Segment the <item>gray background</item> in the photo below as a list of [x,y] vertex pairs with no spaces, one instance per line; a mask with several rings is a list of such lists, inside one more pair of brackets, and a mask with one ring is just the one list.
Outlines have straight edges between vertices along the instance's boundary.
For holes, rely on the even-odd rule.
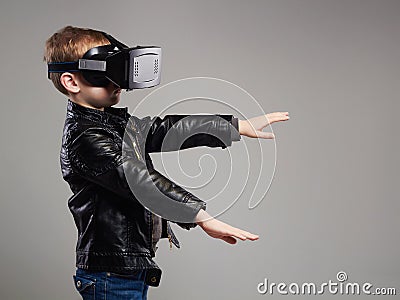
[[[266,112],[289,111],[292,119],[287,123],[272,125],[277,138],[278,159],[275,178],[266,198],[255,210],[247,210],[247,204],[253,188],[246,188],[235,205],[219,219],[261,235],[258,242],[240,242],[234,246],[209,238],[198,228],[188,232],[174,226],[183,248],[170,251],[167,241],[161,241],[156,260],[164,271],[160,287],[149,289],[149,299],[254,299],[283,297],[257,294],[256,286],[266,278],[275,282],[335,281],[337,271],[346,271],[350,281],[362,283],[368,281],[379,287],[396,287],[399,294],[400,264],[398,180],[399,157],[398,125],[395,118],[399,110],[400,62],[400,1],[322,1],[138,1],[3,1],[0,10],[1,54],[0,59],[2,104],[0,123],[1,138],[0,267],[0,299],[79,299],[72,282],[76,229],[66,203],[72,192],[62,179],[59,164],[59,152],[66,105],[65,97],[54,89],[46,77],[46,67],[42,61],[44,41],[55,31],[68,24],[105,30],[130,45],[141,44],[158,45],[163,48],[162,84],[191,76],[210,76],[230,81],[244,88],[254,96]],[[183,153],[182,168],[192,175],[197,174],[199,155],[208,152],[215,157],[219,169],[225,167],[226,152],[216,149],[190,149]],[[151,89],[122,95],[120,106],[129,106],[130,112]],[[251,149],[259,147],[257,141],[245,137],[229,149],[233,154],[245,144]],[[234,183],[241,184],[247,176],[240,168],[235,171]],[[264,141],[266,163],[271,164],[271,141]],[[216,192],[206,187],[193,192],[205,198]],[[254,184],[257,174],[257,159],[248,179]],[[267,172],[259,184],[265,187],[271,174]],[[215,113],[210,106],[201,106],[201,112]],[[197,107],[188,105],[183,111],[194,113]],[[228,191],[221,198],[237,197]],[[241,166],[240,158],[231,163]],[[229,109],[220,109],[220,113],[230,113]],[[215,164],[206,160],[203,167]],[[247,111],[252,117],[257,112]]]

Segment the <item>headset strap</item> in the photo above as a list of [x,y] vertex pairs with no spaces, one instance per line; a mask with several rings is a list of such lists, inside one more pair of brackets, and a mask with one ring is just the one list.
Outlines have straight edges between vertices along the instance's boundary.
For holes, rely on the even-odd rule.
[[50,80],[50,73],[56,73],[71,72],[75,72],[79,71],[78,66],[78,61],[74,61],[76,62],[56,62],[48,63],[48,77]]
[[112,44],[110,45],[116,46],[120,49],[128,49],[129,47],[116,39],[112,36],[111,35],[104,32],[101,33],[108,39],[108,41]]
[[48,63],[48,78],[50,78],[50,74],[51,72],[55,73],[72,72],[77,72],[83,70],[97,71],[104,72],[106,71],[106,61],[95,60],[85,59],[79,59],[78,61],[72,62],[58,62]]

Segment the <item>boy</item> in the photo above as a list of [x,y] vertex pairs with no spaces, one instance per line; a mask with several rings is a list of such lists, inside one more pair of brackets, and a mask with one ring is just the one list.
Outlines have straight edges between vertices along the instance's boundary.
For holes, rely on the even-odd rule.
[[[222,147],[230,146],[232,142],[240,140],[240,135],[263,138],[273,138],[273,134],[260,131],[269,124],[290,119],[287,112],[274,113],[246,120],[239,120],[231,115],[207,115],[197,116],[169,115],[162,119],[158,117],[139,119],[129,114],[126,108],[113,108],[120,100],[121,88],[111,81],[98,85],[91,83],[77,69],[49,73],[49,77],[57,89],[68,97],[67,110],[60,155],[62,174],[73,192],[68,204],[78,230],[78,239],[76,247],[76,273],[73,277],[76,288],[84,299],[146,299],[149,285],[158,286],[162,272],[153,260],[159,239],[166,238],[179,249],[179,243],[171,228],[168,220],[150,211],[135,198],[128,177],[138,187],[145,185],[150,181],[166,196],[182,206],[177,213],[187,216],[190,222],[173,222],[188,230],[198,225],[210,236],[232,244],[236,243],[236,239],[256,241],[258,236],[216,220],[204,211],[206,203],[168,179],[154,169],[149,153],[159,151],[164,138],[170,129],[179,137],[180,131],[193,132],[202,127],[209,128],[211,134],[199,134],[191,136],[176,150],[199,146]],[[90,29],[67,26],[51,36],[46,42],[44,59],[47,63],[74,62],[81,58],[87,51],[96,47],[110,44],[110,40],[101,32]],[[127,158],[121,155],[125,129],[131,127],[129,143],[146,151],[137,151]],[[146,127],[148,131],[146,137],[143,132]],[[213,134],[223,138],[216,138]]]

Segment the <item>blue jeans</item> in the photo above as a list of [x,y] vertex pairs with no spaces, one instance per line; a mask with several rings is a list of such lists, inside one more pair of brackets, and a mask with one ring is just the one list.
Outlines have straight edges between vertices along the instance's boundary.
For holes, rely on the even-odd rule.
[[75,287],[84,300],[116,300],[114,299],[123,300],[146,300],[149,286],[144,282],[146,273],[146,270],[138,270],[131,275],[116,274],[111,272],[95,272],[77,268],[76,273],[73,277]]

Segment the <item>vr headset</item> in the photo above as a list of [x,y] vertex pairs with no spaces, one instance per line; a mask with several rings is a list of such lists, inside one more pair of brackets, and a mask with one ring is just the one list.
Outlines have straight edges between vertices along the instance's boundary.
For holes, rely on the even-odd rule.
[[81,72],[86,81],[94,86],[103,87],[107,86],[111,82],[123,89],[129,90],[153,87],[160,83],[161,67],[161,48],[154,46],[139,46],[130,48],[117,40],[107,33],[101,32],[109,41],[110,45],[99,46],[89,49],[79,61],[69,62],[56,62],[48,63],[48,78],[50,78],[50,73],[77,72]]

